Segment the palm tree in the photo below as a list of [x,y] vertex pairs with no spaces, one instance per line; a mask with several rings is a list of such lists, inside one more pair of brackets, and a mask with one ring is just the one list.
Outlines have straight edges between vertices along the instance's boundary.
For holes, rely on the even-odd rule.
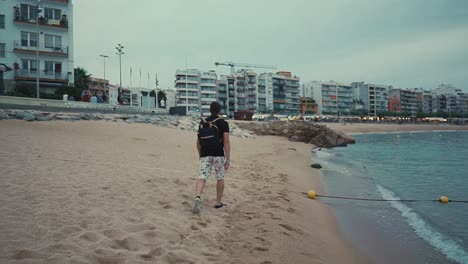
[[89,73],[83,68],[78,67],[74,69],[75,88],[77,88],[81,91],[83,90],[87,90],[91,82],[91,74],[87,74]]

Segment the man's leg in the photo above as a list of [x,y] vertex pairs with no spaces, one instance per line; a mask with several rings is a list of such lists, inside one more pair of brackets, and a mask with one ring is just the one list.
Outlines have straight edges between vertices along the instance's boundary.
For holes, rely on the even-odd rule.
[[196,185],[196,195],[197,197],[201,197],[202,192],[206,183],[206,180],[204,179],[199,178],[198,180],[197,178]]
[[223,206],[222,201],[223,194],[224,190],[224,175],[225,171],[224,168],[224,164],[225,158],[223,157],[215,157],[213,162],[216,174],[217,182],[217,188],[216,207],[218,208]]
[[211,173],[212,165],[212,161],[213,163],[212,157],[202,157],[200,160],[200,170],[199,179],[197,179],[196,184],[196,196],[192,210],[192,213],[197,214],[200,212],[202,202],[201,197],[202,192],[205,185],[206,181]]
[[217,192],[216,205],[221,205],[222,199],[224,188],[224,179],[220,180],[217,180]]

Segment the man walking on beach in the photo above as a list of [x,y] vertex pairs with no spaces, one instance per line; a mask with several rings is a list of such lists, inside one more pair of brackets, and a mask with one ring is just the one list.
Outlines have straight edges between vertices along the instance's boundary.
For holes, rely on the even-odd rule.
[[197,148],[200,159],[200,168],[199,177],[196,182],[196,196],[193,207],[192,212],[197,215],[200,212],[202,201],[201,195],[207,180],[211,173],[213,166],[216,174],[217,184],[217,195],[215,208],[221,208],[226,205],[222,203],[222,199],[224,188],[224,174],[230,165],[230,152],[229,129],[229,123],[220,118],[221,107],[219,103],[213,102],[210,106],[210,110],[211,116],[200,123],[200,128],[198,132],[197,144]]

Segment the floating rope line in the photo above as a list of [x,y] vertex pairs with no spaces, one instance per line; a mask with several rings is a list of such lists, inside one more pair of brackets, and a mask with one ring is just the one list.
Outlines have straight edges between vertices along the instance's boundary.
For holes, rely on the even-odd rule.
[[392,201],[399,202],[433,202],[450,203],[448,202],[455,203],[468,203],[468,200],[451,200],[446,197],[447,196],[442,196],[438,199],[383,199],[365,198],[353,197],[335,196],[318,194],[314,191],[312,190],[307,193],[303,192],[301,194],[305,195],[309,198],[311,199],[315,199],[317,197],[329,198],[333,199],[346,200],[367,201],[374,202],[394,202]]

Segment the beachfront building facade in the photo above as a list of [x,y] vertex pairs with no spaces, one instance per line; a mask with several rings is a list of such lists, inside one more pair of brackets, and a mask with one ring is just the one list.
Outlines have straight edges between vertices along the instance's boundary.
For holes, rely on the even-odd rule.
[[[299,83],[300,79],[298,76],[294,76],[291,72],[283,71],[275,73],[264,73],[259,76],[259,83],[261,83],[262,98],[264,97],[264,101],[262,100],[262,109],[264,104],[266,112],[271,112],[279,114],[298,114],[300,111],[300,85]],[[265,92],[263,94],[263,87],[265,88]]]
[[189,70],[180,70],[176,71],[175,88],[177,92],[177,98],[176,102],[177,106],[186,106],[188,101],[189,110],[198,111],[199,108],[204,116],[209,115],[209,105],[214,101],[218,101],[221,105],[221,113],[234,118],[235,112],[266,113],[289,114],[298,114],[300,111],[300,92],[299,77],[293,75],[289,72],[265,73],[258,75],[255,71],[244,69],[228,75],[217,76],[216,72],[212,71],[203,73],[196,69]]
[[177,91],[173,89],[167,89],[162,91],[166,94],[165,108],[168,109],[171,107],[177,106],[176,105],[176,97]]
[[200,71],[196,69],[188,69],[184,70],[177,70],[175,76],[175,87],[176,91],[177,106],[183,106],[188,107],[188,111],[199,111],[201,106],[201,95],[200,91],[201,75]]
[[73,49],[73,9],[72,0],[44,0],[40,2],[24,0],[11,0],[9,1],[0,1],[0,64],[4,64],[13,70],[4,74],[6,93],[14,91],[15,87],[21,85],[36,92],[37,77],[39,78],[40,94],[53,93],[57,88],[68,85],[73,84],[74,80]]
[[221,114],[224,115],[228,115],[229,109],[228,86],[228,82],[226,76],[221,76],[221,78],[220,79],[216,81],[217,99],[221,106]]
[[389,103],[388,107],[389,111],[396,112],[410,113],[411,115],[415,115],[418,111],[418,100],[417,93],[414,91],[402,89],[391,89],[388,93],[388,97]]
[[352,110],[353,94],[352,86],[349,84],[340,83],[332,81],[328,82],[313,81],[304,84],[305,89],[312,89],[312,98],[316,100],[318,114],[338,114],[345,115],[350,114],[351,110]]
[[300,113],[303,114],[317,114],[318,112],[318,107],[315,100],[310,97],[301,97],[300,109]]
[[353,91],[353,97],[354,105],[359,107],[367,111],[369,116],[377,116],[378,113],[388,111],[388,90],[392,88],[391,86],[372,84],[361,82],[355,82],[351,84]]
[[215,72],[213,71],[208,71],[210,72],[205,72],[201,74],[200,83],[200,98],[201,114],[205,117],[210,116],[210,106],[212,102],[217,101],[217,86],[216,84],[217,80],[217,76]]

